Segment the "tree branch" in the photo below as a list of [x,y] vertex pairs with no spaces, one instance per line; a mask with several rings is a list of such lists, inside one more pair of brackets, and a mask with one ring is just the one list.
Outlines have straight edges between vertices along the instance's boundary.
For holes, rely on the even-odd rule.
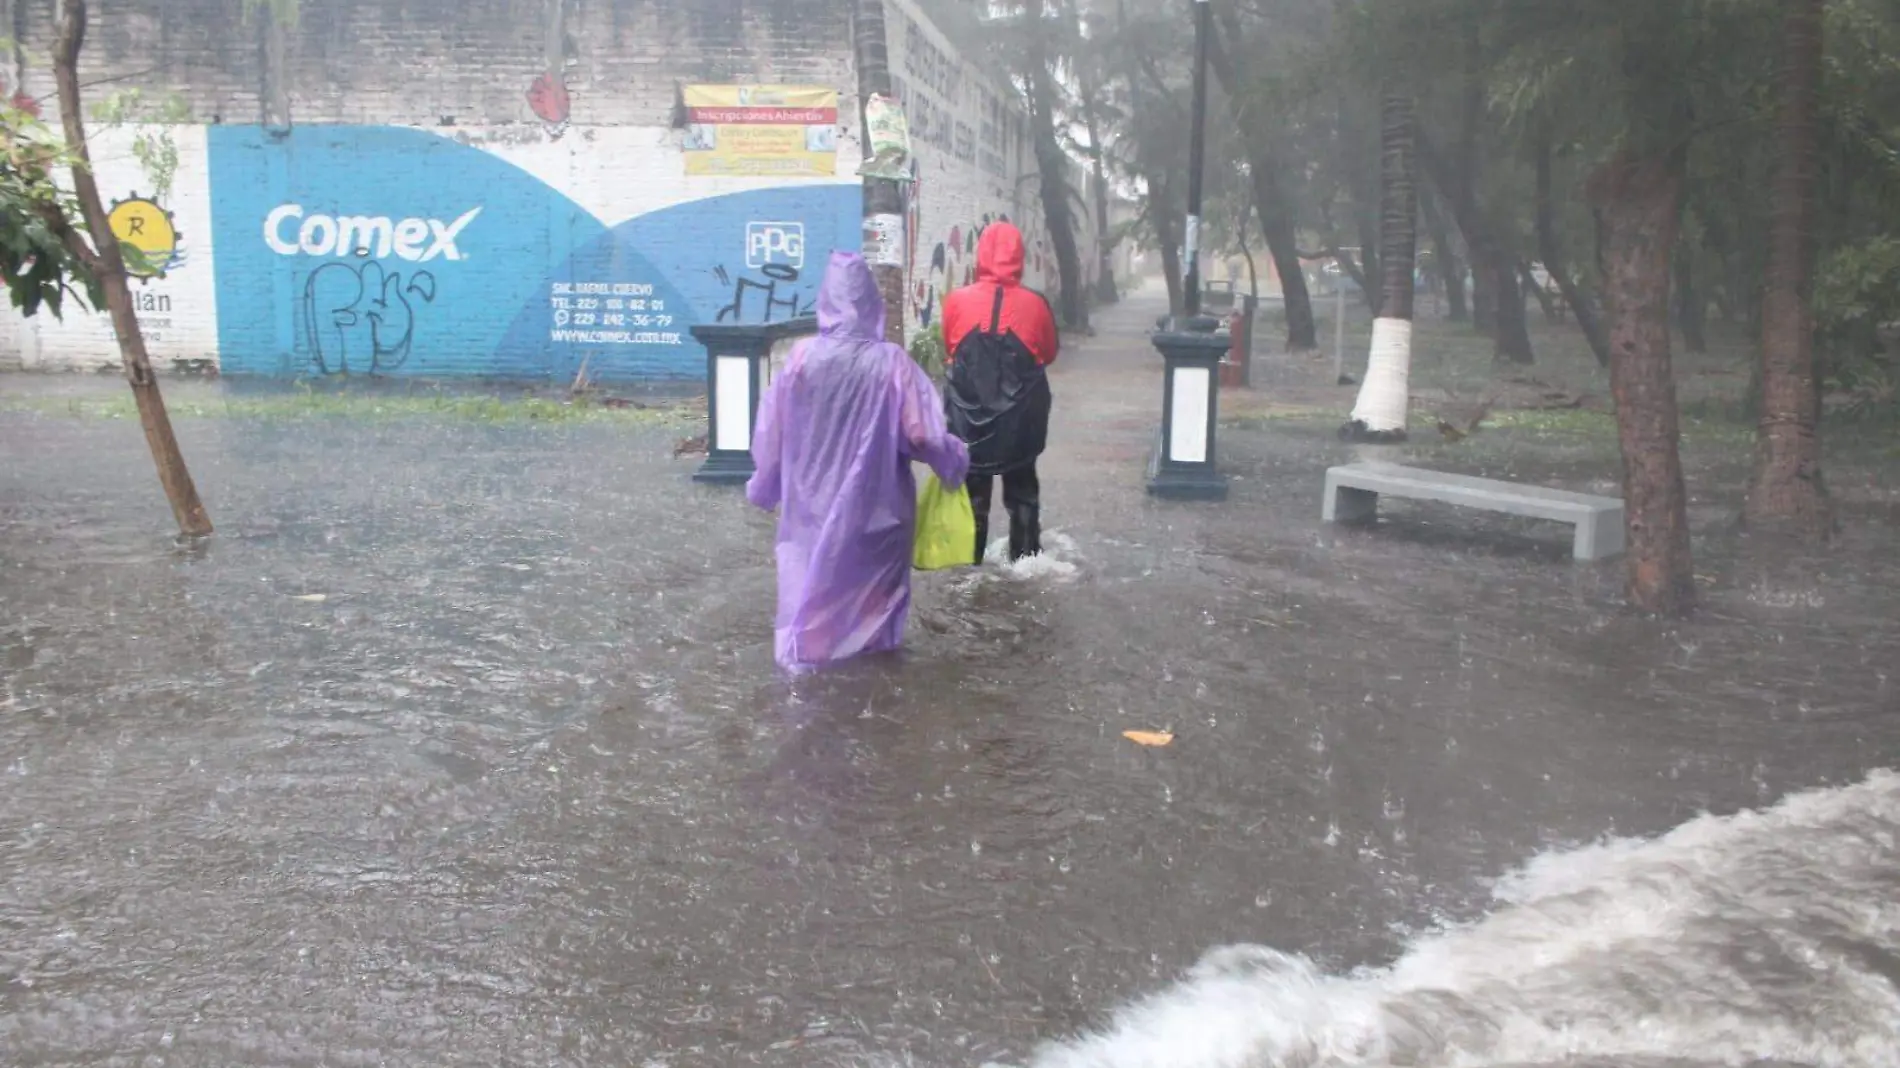
[[114,239],[94,173],[84,126],[83,103],[78,75],[78,59],[83,46],[88,21],[86,0],[60,0],[53,58],[64,135],[74,159],[71,169],[74,191],[94,247],[92,257],[86,261],[94,267],[95,273],[123,273],[123,258]]
[[89,274],[97,274],[101,265],[99,256],[86,242],[80,233],[72,227],[64,212],[55,203],[42,203],[38,205],[38,213],[50,230]]

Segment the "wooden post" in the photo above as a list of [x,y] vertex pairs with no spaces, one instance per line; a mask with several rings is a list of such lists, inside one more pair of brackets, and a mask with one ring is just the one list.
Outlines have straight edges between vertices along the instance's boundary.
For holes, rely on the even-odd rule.
[[[904,192],[897,181],[887,178],[866,176],[863,180],[864,253],[886,309],[886,340],[904,345],[906,328],[904,264],[899,254],[908,246],[902,237],[905,220]],[[889,65],[883,0],[858,0],[855,9],[855,51],[860,97],[860,134],[868,160],[870,149],[870,135],[865,110],[874,95],[895,99]]]

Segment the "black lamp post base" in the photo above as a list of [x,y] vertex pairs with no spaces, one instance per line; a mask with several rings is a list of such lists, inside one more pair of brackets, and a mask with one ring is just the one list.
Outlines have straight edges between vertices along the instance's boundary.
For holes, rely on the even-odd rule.
[[1166,500],[1225,501],[1228,497],[1228,479],[1218,472],[1188,472],[1163,470],[1150,477],[1146,489],[1150,496]]
[[743,484],[751,478],[756,469],[750,455],[745,453],[723,454],[713,453],[692,476],[692,480],[697,483],[719,485]]
[[1229,485],[1227,477],[1212,465],[1188,465],[1170,464],[1164,460],[1165,439],[1157,441],[1156,450],[1149,466],[1147,492],[1150,496],[1167,500],[1222,501],[1227,500]]

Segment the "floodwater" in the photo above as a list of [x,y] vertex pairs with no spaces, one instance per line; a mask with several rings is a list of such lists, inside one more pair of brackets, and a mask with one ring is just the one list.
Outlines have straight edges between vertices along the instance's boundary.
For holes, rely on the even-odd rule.
[[[185,419],[180,435],[221,533],[200,547],[175,546],[136,424],[0,411],[0,1063],[23,1066],[873,1065],[1200,1068],[1362,1066],[1873,1066],[1900,1063],[1900,785],[1897,597],[1893,504],[1843,474],[1847,532],[1835,557],[1758,567],[1718,518],[1736,456],[1708,456],[1697,516],[1709,607],[1685,625],[1635,620],[1617,606],[1618,570],[1571,565],[1563,531],[1447,511],[1399,508],[1379,529],[1328,535],[1317,524],[1320,470],[1351,454],[1322,433],[1272,428],[1222,432],[1234,495],[1225,505],[1158,505],[1141,493],[1159,375],[1137,332],[1156,312],[1136,301],[1065,359],[1045,488],[1050,560],[920,580],[907,654],[787,681],[771,667],[769,523],[729,491],[692,486],[664,428],[398,421]],[[1608,473],[1527,452],[1513,469],[1579,487]],[[116,383],[11,379],[0,390],[108,390]],[[1165,749],[1127,742],[1127,729],[1173,730]]]

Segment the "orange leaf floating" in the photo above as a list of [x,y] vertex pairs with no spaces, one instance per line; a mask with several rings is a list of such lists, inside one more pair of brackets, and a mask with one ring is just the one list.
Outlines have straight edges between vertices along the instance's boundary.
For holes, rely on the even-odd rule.
[[1123,737],[1137,744],[1150,747],[1164,747],[1170,745],[1175,738],[1172,732],[1154,731],[1128,730],[1123,732]]

